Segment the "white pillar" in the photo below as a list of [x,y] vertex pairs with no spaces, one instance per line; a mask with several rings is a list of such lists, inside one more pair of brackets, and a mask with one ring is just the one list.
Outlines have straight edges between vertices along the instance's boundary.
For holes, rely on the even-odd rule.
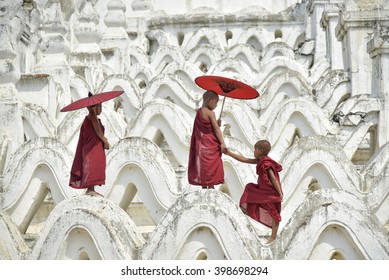
[[386,144],[389,140],[389,32],[378,29],[373,36],[373,37],[367,44],[367,50],[372,60],[372,82],[371,86],[372,90],[372,94],[377,95],[381,100],[381,109],[379,113],[378,136],[378,146],[380,147]]
[[[93,4],[91,0],[82,0],[79,5],[77,5],[76,17],[74,21],[74,34],[77,40],[75,43],[74,51],[72,51],[70,58],[70,64],[74,71],[85,78],[89,82],[90,89],[94,94],[97,88],[104,79],[102,71],[102,61],[103,55],[98,44],[101,42],[103,36],[98,24],[99,20],[96,14]],[[87,97],[87,92],[83,93]]]
[[315,62],[322,59],[327,55],[326,47],[326,33],[322,28],[320,24],[320,20],[324,11],[325,6],[328,2],[328,0],[310,0],[307,4],[307,11],[310,29],[311,30],[307,30],[307,38],[315,40],[315,49],[314,60]]
[[[351,95],[354,96],[364,94],[371,94],[372,61],[369,56],[366,47],[375,22],[380,21],[385,21],[388,15],[386,15],[374,6],[364,6],[364,10],[360,10],[360,6],[350,5],[351,6],[346,5],[345,9],[341,10],[339,21],[336,30],[336,36],[338,40],[342,42],[342,47],[345,66],[345,71],[347,71],[351,82]],[[387,9],[385,13],[389,13]]]
[[339,9],[337,5],[332,4],[326,6],[321,19],[321,25],[324,29],[326,33],[327,49],[326,47],[327,52],[327,56],[330,60],[331,66],[331,70],[344,70],[344,63],[342,51],[342,44],[338,41],[336,37],[335,28],[339,19]]
[[1,12],[0,17],[0,134],[1,138],[10,140],[10,146],[8,146],[8,154],[13,153],[23,142],[23,129],[22,120],[17,99],[17,91],[15,85],[20,80],[20,72],[18,67],[14,60],[16,56],[16,53],[14,49],[15,42],[12,42],[13,38],[12,33],[17,31],[11,29],[12,24],[12,20],[23,4],[23,0],[7,0],[0,3]]

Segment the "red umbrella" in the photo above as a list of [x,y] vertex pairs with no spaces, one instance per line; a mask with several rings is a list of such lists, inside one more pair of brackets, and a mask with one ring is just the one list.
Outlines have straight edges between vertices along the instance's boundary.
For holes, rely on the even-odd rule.
[[110,92],[106,92],[94,95],[84,98],[75,101],[61,109],[60,111],[63,112],[71,111],[91,106],[107,101],[116,97],[122,94],[125,91],[108,91]]
[[224,77],[218,76],[200,76],[195,79],[196,84],[202,88],[206,90],[210,90],[220,95],[224,96],[221,110],[220,115],[221,116],[223,109],[226,96],[227,97],[238,99],[253,99],[259,96],[259,93],[252,87],[242,82],[232,79]]

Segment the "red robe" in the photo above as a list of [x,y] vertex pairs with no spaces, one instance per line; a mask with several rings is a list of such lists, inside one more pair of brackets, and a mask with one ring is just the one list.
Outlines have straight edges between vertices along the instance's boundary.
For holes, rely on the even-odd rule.
[[[97,135],[89,118],[85,117],[84,121],[81,127],[79,137],[78,143],[71,171],[69,186],[78,189],[89,188],[97,185],[101,185],[105,184],[106,158],[102,140]],[[104,127],[99,119],[102,132],[104,133]]]
[[256,171],[258,175],[258,184],[252,183],[247,184],[240,200],[240,206],[248,211],[246,212],[250,217],[266,226],[271,228],[272,224],[272,217],[280,223],[281,219],[280,213],[281,211],[281,199],[278,193],[274,187],[268,175],[267,169],[271,168],[273,171],[281,188],[280,178],[278,172],[282,171],[282,166],[268,156],[266,156],[257,162]]
[[208,185],[217,185],[224,182],[224,170],[222,160],[221,158],[222,154],[219,141],[217,138],[216,134],[210,121],[205,120],[202,115],[201,107],[197,112],[194,123],[190,147],[188,169],[188,180],[190,184],[195,185],[207,186]]

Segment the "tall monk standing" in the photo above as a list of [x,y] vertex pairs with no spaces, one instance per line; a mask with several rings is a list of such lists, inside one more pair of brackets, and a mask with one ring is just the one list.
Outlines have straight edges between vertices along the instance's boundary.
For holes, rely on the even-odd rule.
[[[102,110],[102,104],[101,103],[87,107],[89,113],[85,118],[80,130],[79,139],[71,171],[69,186],[78,189],[87,189],[86,194],[93,195],[101,195],[95,191],[94,186],[106,184],[105,183],[106,158],[104,149],[109,149],[109,144],[107,139],[104,135],[104,127],[101,122],[101,121],[97,116],[101,114]],[[88,96],[92,96],[90,92]]]
[[280,181],[279,172],[282,171],[282,166],[267,155],[271,149],[271,144],[266,140],[259,140],[254,147],[254,158],[248,158],[234,153],[229,150],[224,153],[243,163],[256,164],[256,170],[258,177],[257,184],[253,183],[247,184],[241,197],[240,202],[240,206],[243,211],[255,220],[272,229],[271,236],[267,242],[268,244],[276,240],[279,223],[281,220],[281,202],[283,199],[283,193]]
[[224,181],[224,170],[221,157],[223,152],[227,150],[220,127],[220,120],[217,120],[213,110],[215,109],[219,100],[219,96],[214,91],[206,91],[203,95],[203,103],[201,108],[197,112],[194,123],[190,146],[188,169],[188,179],[190,184],[195,185],[200,185],[204,189],[213,189],[215,185],[222,184]]

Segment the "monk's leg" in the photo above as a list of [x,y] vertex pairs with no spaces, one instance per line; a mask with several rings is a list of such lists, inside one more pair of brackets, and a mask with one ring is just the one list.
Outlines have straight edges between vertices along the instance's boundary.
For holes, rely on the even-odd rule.
[[85,194],[90,194],[94,192],[95,192],[94,187],[94,186],[87,188],[87,190]]
[[202,189],[214,189],[214,185],[208,185],[206,186],[202,186]]
[[96,196],[102,196],[101,194],[95,191],[94,186],[92,187],[87,188],[87,190],[85,194],[87,195]]
[[279,227],[279,222],[273,218],[272,219],[272,231],[271,236],[267,242],[267,244],[269,244],[275,240],[277,236],[277,232]]

